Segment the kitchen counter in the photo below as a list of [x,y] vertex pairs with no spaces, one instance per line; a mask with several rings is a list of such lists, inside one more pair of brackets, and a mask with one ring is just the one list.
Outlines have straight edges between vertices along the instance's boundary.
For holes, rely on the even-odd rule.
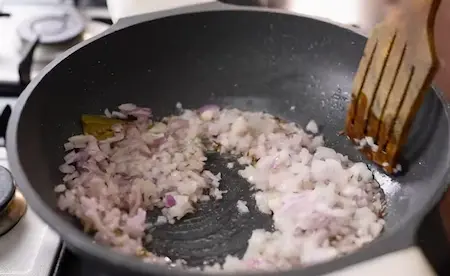
[[[287,10],[296,13],[325,19],[345,25],[356,26],[364,32],[370,31],[375,23],[379,21],[385,10],[385,6],[381,4],[379,0],[342,0],[338,1],[330,0],[317,0],[313,1],[307,0],[297,0],[293,1],[279,0],[252,0],[248,1],[236,0],[223,0],[222,3],[237,4],[252,4],[258,6],[264,5],[273,8]],[[143,13],[159,11],[172,8],[204,3],[217,2],[213,0],[150,0],[129,0],[125,1],[119,0],[107,0],[108,6],[113,22],[115,22],[120,18]]]

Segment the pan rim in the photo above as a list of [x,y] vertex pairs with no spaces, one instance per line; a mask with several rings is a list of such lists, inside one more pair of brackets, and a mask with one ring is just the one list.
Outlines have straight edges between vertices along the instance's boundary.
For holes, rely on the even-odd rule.
[[[147,18],[148,15],[140,15],[131,20],[132,24],[119,26],[81,43],[73,47],[54,60],[41,71],[32,81],[22,93],[14,108],[8,124],[7,137],[7,151],[10,153],[8,157],[12,172],[16,179],[19,187],[26,197],[30,205],[47,224],[58,232],[62,239],[68,243],[70,248],[83,253],[103,263],[108,262],[116,268],[128,269],[138,273],[154,273],[158,275],[200,275],[196,272],[172,270],[164,266],[144,263],[139,259],[117,253],[104,246],[94,244],[90,238],[56,214],[54,210],[44,202],[33,188],[24,171],[18,153],[17,132],[22,112],[32,92],[49,72],[61,62],[76,51],[117,31],[152,20],[174,16],[205,12],[205,10],[186,11],[182,8],[174,10],[174,14],[170,15],[166,14],[154,17],[156,14],[151,15],[151,19]],[[335,260],[314,266],[301,269],[301,268],[279,273],[263,273],[259,272],[243,273],[250,275],[295,275],[300,272],[304,275],[313,275],[330,272],[332,268],[341,269],[384,254],[404,248],[412,245],[415,234],[412,230],[419,220],[414,221],[409,217],[406,224],[410,226],[410,232],[394,233],[381,237],[367,247],[357,251],[358,257],[353,253]],[[441,185],[439,191],[432,195],[432,200],[416,215],[423,219],[424,215],[436,204],[448,185]],[[446,117],[449,118],[449,105],[444,102],[442,93],[435,89],[436,93],[441,100]],[[244,11],[249,12],[267,12],[267,10],[244,7],[230,10],[234,12]],[[316,18],[302,16],[277,11],[277,13],[318,21],[327,24],[331,23]],[[402,241],[399,246],[392,246],[388,240],[396,238]],[[222,8],[206,11],[221,12],[230,12]],[[446,172],[442,176],[442,181],[447,180],[450,173]],[[142,21],[132,22],[140,17]],[[447,160],[447,167],[450,167],[450,160]],[[344,28],[339,25],[333,24],[338,28]],[[202,4],[195,8],[202,8]],[[217,275],[229,275],[221,273]]]

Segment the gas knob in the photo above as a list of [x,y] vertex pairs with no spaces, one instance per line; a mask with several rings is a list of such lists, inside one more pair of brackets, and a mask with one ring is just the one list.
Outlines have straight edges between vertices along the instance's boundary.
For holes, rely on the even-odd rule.
[[14,227],[18,223],[25,213],[27,209],[27,204],[24,197],[16,187],[13,177],[9,170],[2,166],[0,166],[0,236],[6,233]]

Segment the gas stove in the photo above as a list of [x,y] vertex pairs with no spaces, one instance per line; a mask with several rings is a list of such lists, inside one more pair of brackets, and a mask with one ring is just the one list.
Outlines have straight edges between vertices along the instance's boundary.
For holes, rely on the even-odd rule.
[[[90,5],[90,1],[40,0],[27,1],[23,0],[14,0],[4,1],[0,0],[0,34],[1,38],[0,49],[0,181],[0,246],[3,250],[0,254],[0,275],[29,276],[69,275],[63,271],[56,268],[65,255],[65,251],[58,235],[35,214],[28,206],[23,196],[16,187],[8,168],[7,154],[4,146],[4,136],[9,116],[16,100],[23,89],[36,74],[57,56],[64,51],[79,42],[102,32],[109,27],[109,20],[105,1],[97,0]],[[91,15],[95,13],[96,19]]]
[[45,0],[34,1],[18,0],[10,0],[4,1],[0,0],[0,33],[3,41],[0,45],[0,95],[16,97],[32,78],[44,67],[58,55],[79,42],[104,31],[110,25],[86,16],[88,9],[80,10],[75,7],[72,2],[63,0]]
[[60,241],[59,236],[48,227],[31,209],[26,206],[26,202],[18,190],[14,190],[12,178],[9,178],[9,172],[3,168],[8,168],[5,148],[0,148],[0,176],[2,180],[2,190],[0,194],[3,204],[0,204],[3,208],[0,218],[0,247],[3,248],[0,259],[0,275],[47,276],[51,272],[55,258],[60,250]]

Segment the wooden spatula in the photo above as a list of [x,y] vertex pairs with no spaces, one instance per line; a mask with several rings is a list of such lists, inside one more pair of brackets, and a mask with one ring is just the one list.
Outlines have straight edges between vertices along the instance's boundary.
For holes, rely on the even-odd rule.
[[434,21],[440,0],[405,0],[392,10],[383,22],[376,26],[368,40],[354,80],[351,102],[346,121],[346,134],[354,141],[363,145],[368,141],[373,146],[362,149],[366,156],[390,173],[394,172],[400,169],[396,162],[401,148],[405,141],[413,118],[423,100],[423,96],[429,89],[437,68],[437,61],[434,46],[433,31]]

